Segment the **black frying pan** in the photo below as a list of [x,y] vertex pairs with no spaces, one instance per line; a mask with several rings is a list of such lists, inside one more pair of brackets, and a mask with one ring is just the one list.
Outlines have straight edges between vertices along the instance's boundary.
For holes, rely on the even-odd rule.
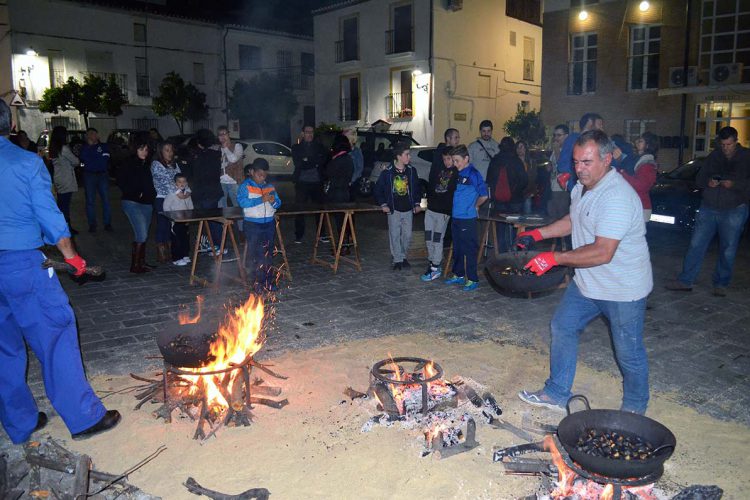
[[535,251],[520,251],[518,252],[509,252],[490,257],[485,264],[485,273],[492,285],[503,291],[510,293],[534,293],[546,291],[557,288],[565,278],[567,268],[558,265],[539,277],[534,274],[526,275],[504,274],[505,268],[523,269],[526,264],[541,252]]
[[[565,450],[573,460],[587,471],[614,478],[636,478],[646,476],[657,471],[672,454],[676,445],[676,438],[668,428],[653,419],[634,413],[616,410],[592,410],[587,399],[581,395],[573,395],[567,403],[568,414],[558,425],[558,437]],[[623,460],[594,456],[579,450],[575,447],[579,437],[589,429],[620,433],[624,435],[639,436],[653,445],[656,451],[653,457],[643,460]],[[586,410],[573,413],[570,412],[570,402],[576,398],[585,402]]]

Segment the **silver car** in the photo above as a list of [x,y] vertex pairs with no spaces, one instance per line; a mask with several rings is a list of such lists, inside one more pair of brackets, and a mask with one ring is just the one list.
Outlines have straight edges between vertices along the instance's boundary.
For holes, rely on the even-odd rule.
[[243,165],[251,164],[257,158],[263,158],[267,160],[269,164],[269,174],[276,176],[292,176],[294,167],[291,150],[288,146],[276,142],[260,139],[241,139],[236,141],[244,146],[244,154]]

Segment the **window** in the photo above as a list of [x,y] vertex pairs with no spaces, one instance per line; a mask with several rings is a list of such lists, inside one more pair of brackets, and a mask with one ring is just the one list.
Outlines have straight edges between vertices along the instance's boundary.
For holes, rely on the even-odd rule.
[[630,30],[630,45],[628,90],[634,90],[657,89],[659,77],[659,59],[661,26],[633,26]]
[[278,50],[276,60],[277,72],[278,76],[286,78],[291,78],[292,76],[293,65],[292,62],[292,52],[288,50]]
[[340,25],[340,31],[341,39],[335,43],[336,55],[336,62],[354,61],[359,59],[358,36],[358,17],[355,16],[342,19]]
[[257,46],[245,45],[238,45],[239,53],[239,69],[244,70],[256,70],[261,68],[261,48]]
[[413,83],[412,68],[405,69],[400,68],[391,70],[391,88],[392,92],[386,98],[387,113],[389,118],[411,118],[413,115]]
[[64,60],[62,51],[58,50],[48,49],[49,70],[51,87],[61,87],[65,82]]
[[506,0],[506,16],[521,20],[522,21],[537,25],[540,25],[541,17],[541,0]]
[[596,89],[597,33],[582,33],[572,34],[570,44],[569,77],[568,93],[576,95],[593,93]]
[[630,144],[634,143],[637,138],[647,131],[652,131],[655,124],[655,120],[625,120],[625,137]]
[[[703,70],[710,70],[714,65],[721,64],[742,63],[745,68],[743,72],[747,75],[750,68],[750,2],[746,0],[718,0],[716,1],[703,1],[701,29],[700,58],[700,65]],[[747,82],[748,78],[742,78],[741,82]]]
[[138,57],[135,58],[136,66],[136,78],[137,96],[150,96],[149,82],[149,78],[147,68],[147,62],[146,58]]
[[360,98],[359,75],[343,76],[340,81],[340,121],[355,121],[360,119]]
[[133,23],[133,38],[135,42],[146,43],[146,25],[141,23]]
[[193,63],[193,82],[196,84],[205,84],[205,71],[203,63]]
[[257,154],[269,156],[280,156],[291,157],[291,150],[285,146],[280,144],[269,142],[264,142],[260,143],[254,143],[252,146],[253,149]]
[[386,43],[385,54],[396,54],[414,51],[413,36],[413,7],[411,3],[402,4],[396,4],[391,6],[391,29],[385,32],[386,36]]
[[535,61],[535,39],[528,37],[524,37],[524,44],[523,49],[524,49],[523,72],[523,80],[530,81],[534,81]]

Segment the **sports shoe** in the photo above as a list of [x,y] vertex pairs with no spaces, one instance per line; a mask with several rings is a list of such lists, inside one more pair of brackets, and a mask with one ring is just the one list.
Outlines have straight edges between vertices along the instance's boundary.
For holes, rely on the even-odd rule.
[[685,291],[687,292],[692,291],[692,286],[684,283],[678,280],[672,280],[665,285],[665,289],[673,291]]
[[224,263],[230,262],[234,262],[238,260],[238,258],[232,251],[231,255],[225,248],[224,255],[224,256],[222,260]]
[[402,263],[400,262],[396,263],[394,263],[392,268],[395,272],[397,269],[398,271],[402,270]]
[[411,267],[411,266],[407,259],[405,259],[402,261],[402,265],[403,269],[410,269]]
[[479,284],[478,282],[469,280],[466,280],[466,281],[462,289],[464,291],[472,291],[477,289]]
[[323,243],[330,243],[330,238],[327,236],[321,236],[320,238],[320,242]]
[[189,264],[190,263],[192,262],[191,258],[188,256],[186,256],[179,260],[182,260]]
[[205,253],[210,252],[211,248],[205,235],[203,235],[200,240],[198,253]]
[[303,243],[301,239],[296,239],[295,237],[294,243],[297,244],[301,244]]
[[518,397],[523,401],[534,406],[543,407],[548,409],[565,411],[564,405],[556,403],[549,395],[547,395],[543,389],[535,392],[530,392],[523,390],[518,393]]
[[173,265],[178,266],[185,266],[189,263],[183,259],[179,259],[172,262]]
[[466,281],[464,277],[460,277],[453,274],[451,277],[445,280],[444,281],[445,284],[457,284],[464,285]]
[[440,270],[438,268],[428,267],[427,272],[419,278],[424,282],[428,282],[433,281],[439,278],[441,274]]

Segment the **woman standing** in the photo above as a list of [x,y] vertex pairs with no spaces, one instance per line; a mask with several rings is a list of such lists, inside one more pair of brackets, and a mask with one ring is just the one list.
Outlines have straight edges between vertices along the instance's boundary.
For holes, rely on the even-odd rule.
[[171,221],[162,215],[165,198],[174,190],[174,179],[176,174],[182,172],[174,160],[174,145],[168,142],[162,142],[157,146],[156,157],[150,167],[153,183],[156,193],[156,198],[154,202],[154,209],[157,214],[156,240],[157,244],[157,261],[162,264],[171,261],[170,236]]
[[644,132],[635,142],[637,158],[636,162],[622,162],[626,165],[634,164],[632,170],[627,166],[618,170],[629,184],[634,188],[640,199],[643,207],[643,212],[644,222],[648,222],[650,219],[652,208],[649,192],[655,183],[657,175],[657,167],[656,156],[659,146],[659,137],[650,132]]
[[[326,194],[326,201],[332,203],[345,203],[350,201],[350,185],[354,169],[354,164],[352,158],[349,154],[351,150],[351,145],[349,139],[342,135],[338,135],[334,141],[332,152],[332,157],[326,166],[326,174],[328,186]],[[337,227],[339,236],[344,229],[343,226],[344,213],[335,213],[334,217]],[[346,255],[350,253],[350,245],[347,240],[341,252]]]
[[536,172],[532,172],[532,161],[528,149],[528,144],[524,141],[518,141],[516,144],[516,153],[523,164],[528,178],[528,182],[524,194],[524,199],[521,213],[528,214],[532,212],[532,199],[535,194],[537,189],[536,180]]
[[64,216],[72,235],[79,234],[72,227],[70,223],[70,206],[73,193],[78,191],[78,186],[75,174],[75,167],[80,166],[80,161],[73,153],[67,144],[67,129],[61,125],[53,128],[50,139],[49,153],[49,157],[54,167],[54,173],[53,180],[57,196],[57,205]]
[[132,247],[131,264],[130,273],[144,273],[150,270],[145,263],[145,244],[147,239],[153,211],[152,207],[156,196],[150,168],[151,162],[148,140],[148,136],[137,137],[134,143],[135,153],[128,158],[118,170],[117,183],[122,192],[122,207],[133,229],[134,239]]

